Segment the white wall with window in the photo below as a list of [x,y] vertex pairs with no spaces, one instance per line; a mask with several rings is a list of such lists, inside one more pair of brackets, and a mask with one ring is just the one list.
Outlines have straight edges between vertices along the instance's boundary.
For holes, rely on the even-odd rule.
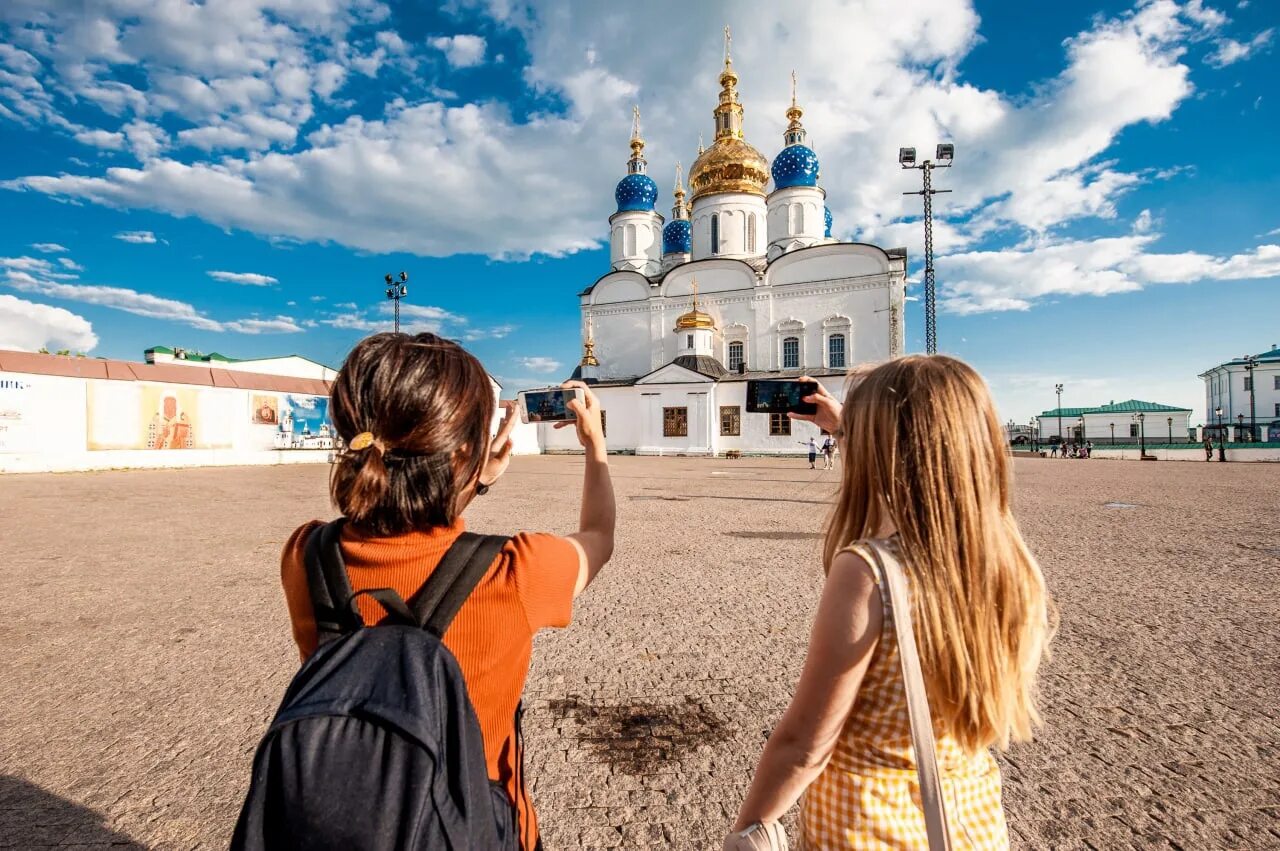
[[770,368],[779,369],[798,369],[808,364],[805,355],[805,324],[800,320],[792,318],[779,322],[776,330],[777,346],[776,359]]
[[850,339],[852,322],[849,317],[841,315],[833,315],[824,320],[822,325],[823,337],[824,366],[830,369],[847,368],[852,365],[849,355],[851,350]]
[[[1252,373],[1254,381],[1250,384],[1248,364],[1244,358],[1236,358],[1213,367],[1200,375],[1205,385],[1204,425],[1228,424],[1232,426],[1229,432],[1230,440],[1244,439],[1252,418],[1259,441],[1280,441],[1280,346],[1273,345],[1270,350],[1257,355]],[[1216,411],[1221,407],[1221,417]]]

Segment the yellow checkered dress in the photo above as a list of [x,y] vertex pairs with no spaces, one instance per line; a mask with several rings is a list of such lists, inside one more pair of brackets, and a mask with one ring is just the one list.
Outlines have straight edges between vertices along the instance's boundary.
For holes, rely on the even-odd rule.
[[[801,802],[801,848],[810,851],[854,848],[863,851],[928,850],[926,830],[912,748],[907,702],[887,591],[874,559],[864,552],[881,590],[885,617],[877,648],[862,682],[857,699],[831,759],[821,776],[807,789]],[[998,766],[988,751],[967,755],[951,737],[938,735],[936,749],[953,849],[1008,849],[1008,834],[1001,803],[1001,780]]]

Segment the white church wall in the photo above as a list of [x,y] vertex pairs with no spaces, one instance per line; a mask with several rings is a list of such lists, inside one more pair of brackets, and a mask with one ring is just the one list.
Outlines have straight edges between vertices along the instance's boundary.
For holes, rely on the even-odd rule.
[[771,263],[766,272],[765,283],[772,286],[827,281],[854,277],[887,274],[890,268],[888,256],[878,247],[860,244],[839,243],[814,247],[786,254]]
[[[713,257],[759,257],[765,254],[767,246],[767,209],[764,199],[756,195],[745,193],[718,193],[695,200],[691,221],[692,256],[697,260]],[[712,240],[712,216],[718,216],[719,250],[713,251]],[[754,227],[754,245],[751,239]]]
[[595,352],[600,363],[599,376],[606,378],[630,377],[645,374],[651,370],[651,316],[647,301],[629,306],[613,306],[603,309],[592,309],[590,313],[595,342]]

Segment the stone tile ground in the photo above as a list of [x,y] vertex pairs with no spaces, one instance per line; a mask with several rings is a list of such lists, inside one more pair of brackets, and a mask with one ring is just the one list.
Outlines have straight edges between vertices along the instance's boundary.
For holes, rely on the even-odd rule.
[[[0,477],[0,600],[0,847],[224,848],[246,784],[251,754],[296,664],[277,580],[278,548],[302,520],[327,516],[324,468],[286,467]],[[1280,469],[1269,465],[1017,461],[1017,513],[1062,610],[1062,627],[1042,683],[1047,726],[1038,740],[1005,755],[1006,804],[1017,848],[1280,848],[1280,654],[1276,650],[1280,553]],[[618,556],[579,605],[571,629],[541,635],[527,690],[529,764],[548,847],[718,847],[769,729],[783,709],[796,676],[819,583],[817,550],[834,478],[791,461],[617,458],[614,466],[621,513]],[[468,514],[474,529],[570,531],[575,521],[580,462],[570,458],[521,458],[504,481]]]

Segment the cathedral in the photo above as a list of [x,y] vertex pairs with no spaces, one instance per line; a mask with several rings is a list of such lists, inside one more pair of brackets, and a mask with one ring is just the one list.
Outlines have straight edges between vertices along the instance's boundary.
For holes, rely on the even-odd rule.
[[[906,251],[835,240],[816,153],[808,144],[794,82],[782,147],[772,163],[747,141],[727,35],[712,145],[700,148],[685,185],[677,165],[670,221],[655,210],[659,192],[647,169],[637,110],[626,169],[614,192],[618,210],[609,218],[611,270],[580,293],[584,354],[573,376],[590,383],[601,401],[610,450],[642,454],[794,454],[819,433],[815,427],[777,415],[746,413],[745,391],[747,379],[811,376],[841,396],[846,372],[857,363],[882,361],[903,353]],[[572,450],[578,446],[571,432],[538,425],[542,451]]]

